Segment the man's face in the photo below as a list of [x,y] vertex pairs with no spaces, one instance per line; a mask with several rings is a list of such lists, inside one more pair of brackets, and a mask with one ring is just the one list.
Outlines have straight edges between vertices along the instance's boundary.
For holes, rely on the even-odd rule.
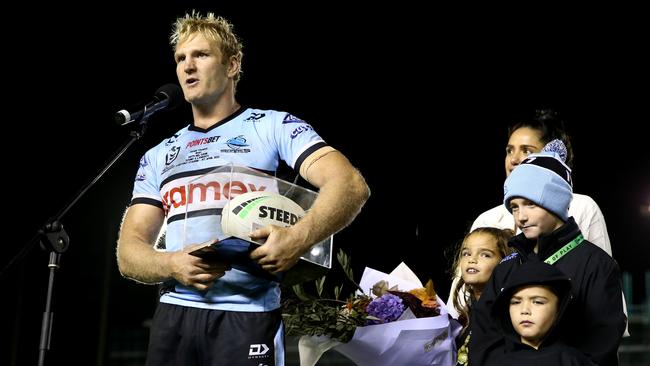
[[214,104],[224,92],[229,83],[233,82],[233,78],[239,66],[236,60],[224,64],[222,54],[216,42],[208,39],[201,33],[195,33],[182,43],[178,43],[174,56],[177,65],[176,70],[177,76],[184,93],[185,99],[193,105]]

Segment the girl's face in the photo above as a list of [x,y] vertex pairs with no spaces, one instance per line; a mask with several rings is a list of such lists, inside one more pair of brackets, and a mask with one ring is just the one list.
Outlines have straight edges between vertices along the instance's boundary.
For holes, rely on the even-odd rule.
[[461,275],[465,283],[473,286],[475,290],[481,291],[489,279],[495,266],[499,263],[502,258],[498,248],[497,241],[494,237],[486,233],[473,233],[466,240],[461,251],[460,265],[461,269]]

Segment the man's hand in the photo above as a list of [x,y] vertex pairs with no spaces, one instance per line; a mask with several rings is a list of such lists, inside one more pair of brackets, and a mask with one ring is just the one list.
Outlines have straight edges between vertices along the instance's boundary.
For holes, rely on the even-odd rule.
[[205,291],[211,287],[217,279],[225,275],[225,271],[232,269],[229,263],[211,261],[189,254],[191,252],[210,243],[200,244],[189,246],[182,251],[171,253],[170,262],[172,273],[172,277],[184,285],[193,287],[201,291]]
[[270,225],[254,231],[250,234],[250,238],[254,240],[267,239],[263,245],[251,252],[250,257],[262,266],[263,269],[272,273],[284,272],[294,266],[307,248],[304,247],[303,241],[294,228],[290,227],[282,227]]

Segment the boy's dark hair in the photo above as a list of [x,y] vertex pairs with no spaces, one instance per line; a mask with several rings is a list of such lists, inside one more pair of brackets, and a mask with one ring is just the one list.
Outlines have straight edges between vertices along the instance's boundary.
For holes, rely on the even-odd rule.
[[544,339],[554,339],[561,330],[557,325],[564,308],[566,308],[572,297],[571,290],[572,286],[571,281],[564,273],[554,266],[541,261],[533,260],[529,260],[513,271],[506,282],[495,300],[492,310],[492,316],[504,327],[511,328],[509,309],[509,304],[513,294],[523,288],[531,286],[543,286],[549,288],[558,298],[558,316],[555,327],[554,325]]

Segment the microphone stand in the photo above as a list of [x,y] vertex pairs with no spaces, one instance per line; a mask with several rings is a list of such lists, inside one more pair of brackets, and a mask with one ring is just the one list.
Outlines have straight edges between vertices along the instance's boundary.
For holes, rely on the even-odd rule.
[[53,319],[52,302],[56,270],[60,268],[61,255],[69,248],[69,237],[63,227],[61,221],[63,217],[79,200],[108,170],[126,151],[133,143],[144,135],[147,127],[148,118],[143,118],[139,121],[140,131],[135,130],[130,132],[130,138],[118,151],[96,177],[83,187],[71,201],[55,216],[44,225],[30,241],[11,261],[0,273],[0,277],[28,253],[39,242],[42,249],[50,251],[49,261],[48,265],[49,271],[49,277],[45,307],[42,320],[39,349],[39,357],[38,366],[44,366],[45,358],[46,353],[50,348]]

